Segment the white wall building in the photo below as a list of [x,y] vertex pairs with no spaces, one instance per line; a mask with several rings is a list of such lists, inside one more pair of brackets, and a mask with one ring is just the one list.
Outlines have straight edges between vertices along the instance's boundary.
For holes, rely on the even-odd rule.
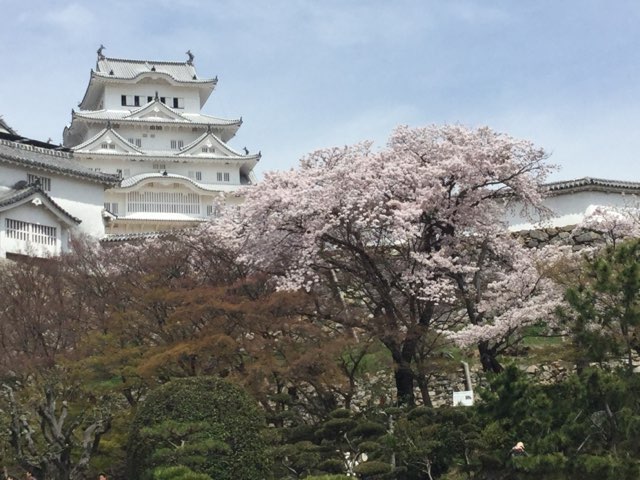
[[105,206],[111,217],[106,233],[117,235],[169,230],[194,225],[219,212],[220,208],[241,201],[234,193],[242,186],[254,184],[253,169],[260,158],[260,153],[238,152],[227,145],[242,123],[241,119],[226,120],[201,113],[201,109],[214,89],[218,79],[201,79],[196,73],[191,52],[186,62],[167,62],[108,58],[102,55],[102,46],[98,51],[96,69],[91,71],[90,80],[79,111],[72,111],[72,122],[64,131],[64,145],[73,149],[75,160],[96,171],[122,175],[122,184],[106,191]]
[[544,201],[544,206],[550,210],[551,214],[548,219],[537,216],[529,217],[522,212],[521,206],[516,202],[507,217],[510,230],[515,231],[532,230],[550,227],[564,227],[577,225],[587,216],[591,214],[599,207],[626,208],[638,208],[638,204],[640,192],[640,182],[633,182],[601,179],[586,177],[580,179],[548,183],[543,186],[547,195]]
[[15,255],[47,256],[56,255],[67,250],[70,235],[74,230],[100,238],[104,236],[103,205],[105,189],[119,183],[119,177],[89,170],[73,160],[70,152],[47,143],[26,139],[12,133],[0,132],[0,258]]

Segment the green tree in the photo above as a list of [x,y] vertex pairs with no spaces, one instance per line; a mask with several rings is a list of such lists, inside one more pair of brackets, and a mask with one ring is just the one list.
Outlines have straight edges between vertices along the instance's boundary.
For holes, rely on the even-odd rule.
[[608,246],[593,258],[586,261],[582,277],[567,290],[566,297],[570,308],[562,311],[562,317],[568,325],[578,356],[578,367],[583,368],[590,362],[601,362],[624,357],[628,368],[633,368],[633,354],[640,352],[640,341],[638,337],[638,328],[640,324],[640,240],[636,239],[614,245]]
[[264,478],[269,470],[269,463],[266,453],[266,446],[261,431],[264,427],[264,417],[246,393],[229,382],[213,377],[196,377],[176,379],[152,391],[140,406],[133,422],[129,438],[128,457],[128,477],[134,480],[152,478],[158,467],[184,466],[200,474],[206,474],[217,480],[230,480],[240,478]]

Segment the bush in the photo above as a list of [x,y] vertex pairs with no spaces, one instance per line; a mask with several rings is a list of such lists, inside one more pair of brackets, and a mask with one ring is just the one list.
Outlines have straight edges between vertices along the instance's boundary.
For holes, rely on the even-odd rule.
[[130,480],[150,480],[158,467],[183,466],[197,473],[205,474],[216,480],[256,479],[268,476],[268,463],[265,443],[260,431],[264,426],[264,417],[246,393],[230,383],[214,377],[197,377],[173,380],[151,392],[139,408],[132,425],[129,440],[127,464]]
[[153,475],[153,480],[212,480],[209,475],[196,473],[187,467],[183,466],[174,466],[170,467],[159,467],[154,470]]
[[376,461],[369,461],[358,464],[353,471],[360,477],[364,479],[368,479],[383,475],[391,472],[392,468],[390,464],[384,462]]
[[322,475],[318,476],[309,476],[305,477],[305,480],[353,480],[353,477],[351,477],[344,475]]

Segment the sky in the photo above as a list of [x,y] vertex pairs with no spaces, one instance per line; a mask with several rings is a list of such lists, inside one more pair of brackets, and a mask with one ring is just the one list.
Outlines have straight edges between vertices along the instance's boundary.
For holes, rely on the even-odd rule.
[[101,43],[107,57],[185,62],[188,48],[194,53],[199,78],[219,77],[218,85],[202,112],[225,118],[243,118],[243,124],[230,146],[263,152],[256,173],[294,168],[302,156],[317,149],[371,140],[382,149],[395,126],[455,123],[471,127],[485,126],[532,142],[549,152],[549,162],[559,166],[549,180],[562,180],[586,177],[640,181],[640,121],[640,1],[632,0],[392,0],[114,0],[110,1],[0,0],[0,114],[10,126],[26,137],[61,143],[63,129],[84,93]]

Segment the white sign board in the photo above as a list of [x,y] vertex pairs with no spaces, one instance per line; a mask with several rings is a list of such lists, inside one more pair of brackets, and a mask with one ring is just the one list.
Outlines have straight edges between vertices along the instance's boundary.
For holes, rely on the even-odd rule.
[[453,392],[453,406],[473,406],[474,400],[473,391],[469,390],[470,391],[465,391]]

